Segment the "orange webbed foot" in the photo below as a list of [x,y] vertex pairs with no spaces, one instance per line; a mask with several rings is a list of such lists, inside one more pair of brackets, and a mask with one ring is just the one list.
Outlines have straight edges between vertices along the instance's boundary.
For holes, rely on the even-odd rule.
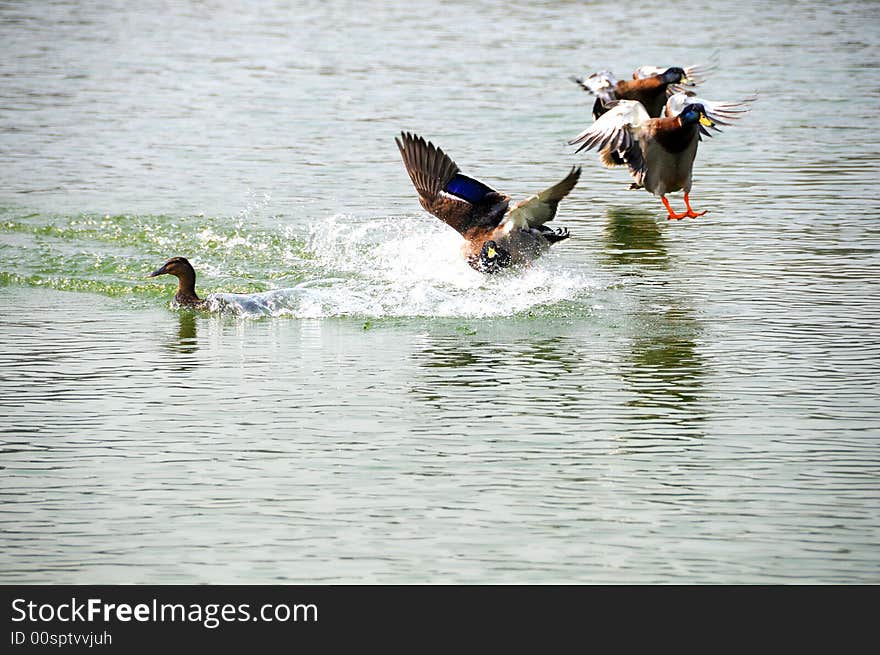
[[661,200],[666,208],[668,212],[667,220],[679,220],[689,216],[687,212],[679,214],[674,212],[665,196],[661,196]]
[[709,211],[705,210],[701,212],[695,212],[690,205],[689,198],[689,194],[685,193],[684,198],[685,204],[687,209],[686,216],[692,218],[696,218],[704,215]]

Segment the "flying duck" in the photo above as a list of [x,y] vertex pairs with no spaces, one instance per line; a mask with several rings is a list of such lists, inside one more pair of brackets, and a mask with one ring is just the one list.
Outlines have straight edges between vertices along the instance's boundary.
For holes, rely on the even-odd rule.
[[593,108],[593,115],[596,119],[609,110],[614,100],[633,100],[642,103],[650,117],[660,117],[668,95],[703,83],[705,76],[717,65],[717,52],[709,63],[684,67],[672,67],[640,66],[633,73],[631,80],[618,80],[610,71],[600,71],[583,78],[576,77],[572,79],[585,90],[596,96]]
[[[671,96],[665,106],[666,118],[651,117],[641,103],[633,100],[618,100],[611,103],[607,111],[588,128],[568,143],[572,145],[582,144],[577,150],[597,148],[600,152],[602,163],[607,167],[626,165],[635,182],[633,188],[643,187],[661,199],[668,212],[668,219],[695,218],[707,212],[694,212],[689,202],[693,165],[701,135],[712,136],[706,127],[721,132],[717,125],[731,125],[727,121],[739,118],[749,110],[754,97],[735,103],[706,101],[684,91]],[[686,212],[675,213],[664,195],[683,189]]]
[[539,193],[510,206],[510,197],[494,190],[476,179],[461,174],[456,163],[438,147],[418,135],[402,132],[400,138],[395,138],[406,168],[424,209],[459,232],[466,239],[461,249],[463,256],[470,266],[479,272],[492,273],[511,266],[526,265],[548,250],[550,245],[570,237],[567,229],[554,230],[544,225],[555,217],[559,202],[575,187],[581,172],[580,167],[574,167],[562,181]]
[[189,261],[183,257],[175,257],[168,260],[160,267],[146,277],[151,278],[166,274],[178,277],[178,288],[174,300],[178,306],[199,309],[206,309],[206,299],[199,298],[195,290],[196,273]]

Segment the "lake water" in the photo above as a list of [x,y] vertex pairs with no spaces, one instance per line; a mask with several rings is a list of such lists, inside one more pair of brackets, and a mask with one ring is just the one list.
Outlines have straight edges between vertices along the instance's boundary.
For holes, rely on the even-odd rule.
[[[731,583],[880,582],[880,201],[875,184],[880,174],[880,23],[870,2],[643,3],[303,2],[146,2],[134,3],[24,2],[0,4],[0,334],[0,583],[545,582]],[[684,65],[709,60],[716,49],[720,63],[700,93],[717,101],[759,96],[749,116],[699,147],[692,200],[702,219],[669,222],[658,198],[628,188],[628,176],[565,144],[590,123],[591,99],[568,78],[604,68],[624,77],[639,64]],[[579,162],[585,173],[555,220],[574,235],[524,274],[483,279],[458,258],[458,235],[421,209],[392,139],[400,130],[417,131],[442,146],[466,172],[518,198],[547,187]],[[240,312],[196,313],[172,309],[173,278],[144,276],[175,254],[194,262],[200,292],[266,292]]]

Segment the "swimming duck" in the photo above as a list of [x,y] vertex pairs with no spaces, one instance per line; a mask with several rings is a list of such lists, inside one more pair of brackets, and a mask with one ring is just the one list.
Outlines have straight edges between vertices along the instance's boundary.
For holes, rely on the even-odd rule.
[[178,306],[200,309],[204,309],[206,305],[206,299],[199,298],[195,290],[195,283],[196,277],[195,270],[187,259],[183,257],[175,257],[168,260],[160,267],[146,277],[150,278],[166,274],[177,276],[178,280],[178,288],[174,300]]
[[[701,135],[712,136],[707,127],[719,132],[717,125],[730,125],[727,121],[739,118],[749,110],[754,97],[736,103],[714,102],[703,100],[686,91],[670,96],[665,108],[666,118],[651,117],[640,102],[629,100],[618,100],[611,103],[607,111],[591,126],[568,143],[572,145],[582,143],[578,150],[598,148],[605,166],[627,165],[635,183],[632,188],[643,188],[660,197],[668,212],[668,219],[696,218],[707,213],[693,211],[688,197],[692,186],[692,169]],[[683,189],[686,211],[680,214],[673,211],[665,194]]]
[[650,117],[660,117],[668,95],[702,83],[707,73],[711,71],[717,63],[717,52],[709,63],[684,67],[672,67],[640,66],[633,73],[631,80],[619,80],[609,71],[596,72],[585,78],[572,78],[584,89],[597,97],[593,107],[593,115],[596,120],[609,109],[615,100],[633,100],[642,103]]
[[212,293],[201,299],[195,292],[195,283],[196,275],[193,267],[187,259],[182,257],[174,257],[146,277],[150,278],[166,274],[177,276],[179,282],[177,292],[174,298],[174,307],[185,308],[245,316],[271,315],[291,297],[292,292],[295,296],[296,289],[276,289],[262,292],[246,293]]
[[545,225],[555,217],[559,202],[575,187],[581,172],[580,167],[574,167],[562,181],[539,193],[510,206],[510,197],[494,190],[476,179],[461,174],[456,163],[438,147],[418,135],[402,132],[400,138],[395,138],[407,171],[418,193],[420,202],[424,209],[456,230],[463,236],[462,254],[471,267],[480,272],[493,273],[507,267],[527,264],[548,250],[551,245],[570,237],[567,229],[553,230]]

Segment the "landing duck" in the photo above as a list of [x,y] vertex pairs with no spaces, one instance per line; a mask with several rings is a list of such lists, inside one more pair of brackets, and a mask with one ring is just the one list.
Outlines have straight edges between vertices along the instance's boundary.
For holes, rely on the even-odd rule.
[[461,249],[462,255],[471,267],[483,273],[494,273],[505,268],[527,265],[548,250],[550,246],[569,237],[568,229],[553,230],[545,225],[556,216],[558,204],[575,186],[581,174],[581,167],[573,167],[567,176],[556,184],[511,206],[511,198],[475,179],[462,174],[454,161],[437,146],[414,134],[403,132],[395,140],[423,208],[459,232],[465,241]]
[[596,120],[611,108],[613,102],[619,100],[631,100],[641,102],[650,117],[660,117],[669,95],[703,83],[707,75],[717,63],[717,52],[709,63],[682,67],[675,66],[666,68],[654,66],[640,66],[634,71],[631,80],[618,80],[610,71],[600,71],[585,77],[571,78],[586,91],[596,96],[593,108],[593,115]]
[[[570,145],[581,144],[577,151],[596,148],[600,151],[602,163],[607,167],[626,165],[635,182],[632,188],[643,188],[660,198],[668,212],[668,219],[696,218],[707,213],[693,211],[688,196],[692,186],[692,172],[699,142],[703,136],[713,136],[709,130],[720,132],[718,125],[730,125],[729,121],[742,117],[749,109],[754,97],[735,103],[705,101],[686,91],[671,95],[665,106],[666,117],[651,117],[642,103],[631,100],[616,100],[609,104],[608,109],[595,123],[569,142]],[[685,213],[676,213],[670,206],[666,193],[684,190]]]

